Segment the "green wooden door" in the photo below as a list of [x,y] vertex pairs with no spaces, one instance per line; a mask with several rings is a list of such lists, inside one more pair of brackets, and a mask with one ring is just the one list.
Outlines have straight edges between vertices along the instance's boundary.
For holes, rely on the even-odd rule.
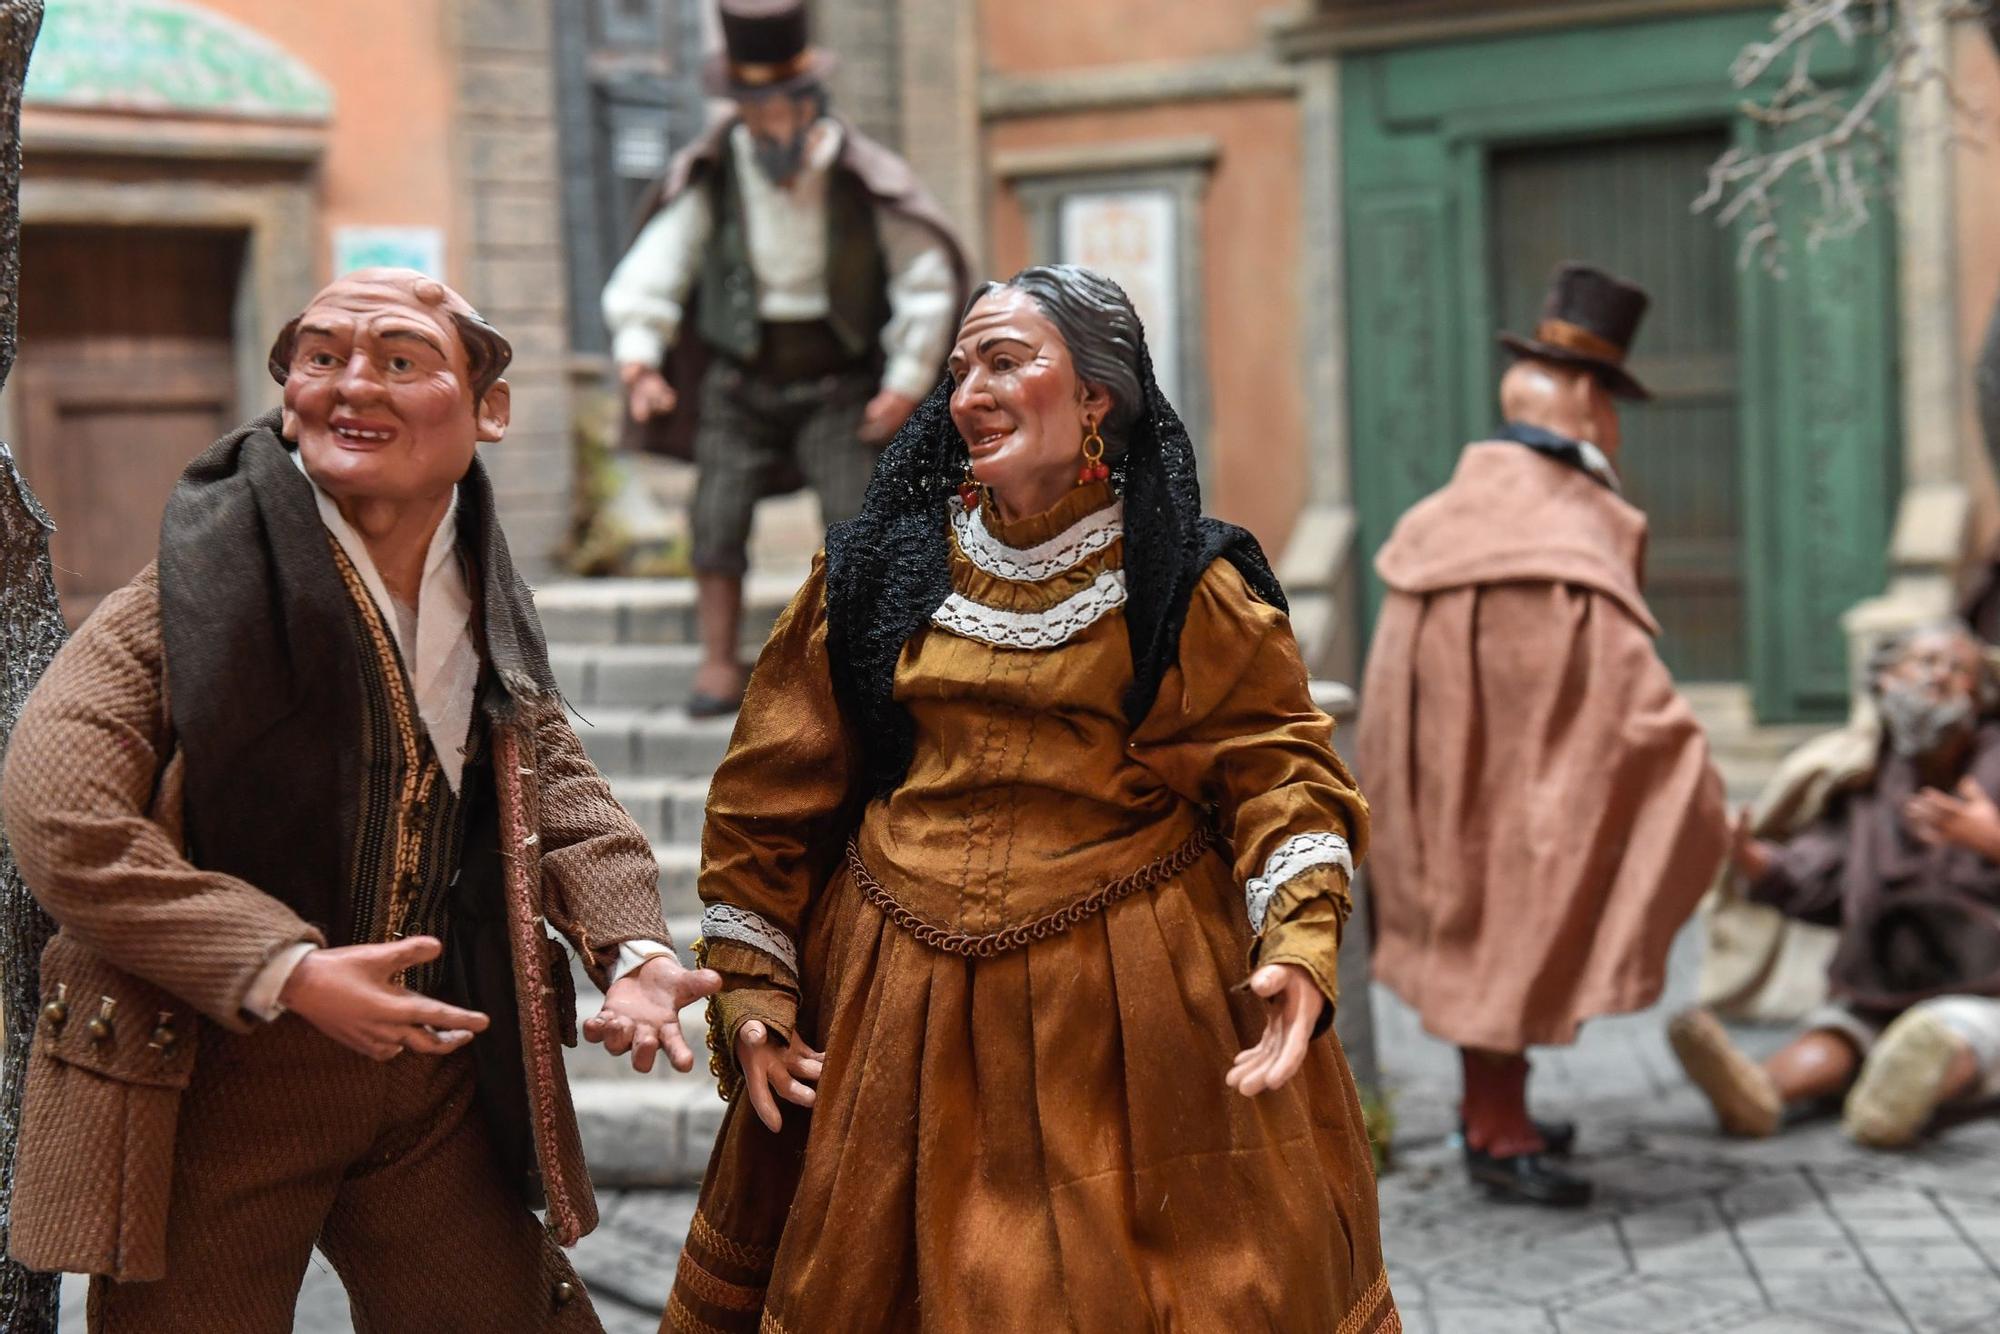
[[[1562,260],[1582,256],[1646,288],[1654,298],[1636,344],[1631,368],[1654,393],[1652,402],[1627,404],[1620,415],[1624,445],[1618,461],[1626,497],[1646,511],[1650,525],[1647,571],[1648,599],[1662,627],[1661,652],[1678,679],[1735,681],[1746,676],[1741,490],[1738,451],[1736,276],[1732,240],[1709,220],[1692,214],[1686,203],[1702,187],[1707,166],[1728,147],[1728,136],[1719,128],[1501,149],[1492,154],[1487,225],[1496,310],[1507,328],[1531,333],[1539,316],[1550,274]],[[1490,373],[1496,380],[1510,358],[1498,347]]]
[[[1489,434],[1497,419],[1495,329],[1531,327],[1549,271],[1562,258],[1590,259],[1646,283],[1658,302],[1639,338],[1635,368],[1658,383],[1664,402],[1628,416],[1626,469],[1631,496],[1649,510],[1656,537],[1647,590],[1667,629],[1662,651],[1688,677],[1748,676],[1760,715],[1773,720],[1838,714],[1848,694],[1841,612],[1882,588],[1898,478],[1893,226],[1884,209],[1861,235],[1808,248],[1800,231],[1807,205],[1788,211],[1793,239],[1785,280],[1735,263],[1735,239],[1687,212],[1707,160],[1727,144],[1755,145],[1761,130],[1743,117],[1726,73],[1737,50],[1767,28],[1762,13],[1724,13],[1402,49],[1350,57],[1342,66],[1342,139],[1346,224],[1352,453],[1362,552],[1370,559],[1405,508],[1447,479],[1462,444]],[[1869,67],[1864,55],[1828,49],[1819,73],[1829,85],[1851,84]],[[1380,601],[1371,570],[1363,595],[1368,625]]]

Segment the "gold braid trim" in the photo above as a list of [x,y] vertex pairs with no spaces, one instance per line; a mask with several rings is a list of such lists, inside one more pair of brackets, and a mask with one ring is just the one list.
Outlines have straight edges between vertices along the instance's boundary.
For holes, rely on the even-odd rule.
[[678,1293],[672,1293],[669,1299],[667,1314],[671,1330],[676,1334],[730,1334],[730,1332],[709,1323],[696,1316],[681,1302]]
[[1386,1268],[1375,1280],[1338,1326],[1336,1334],[1400,1334],[1403,1326],[1390,1294]]
[[1109,883],[1076,902],[1019,926],[982,934],[966,934],[931,923],[906,908],[868,871],[853,840],[848,841],[846,863],[854,880],[864,897],[894,923],[925,945],[939,951],[973,959],[988,959],[1061,934],[1119,901],[1171,879],[1188,869],[1214,844],[1216,833],[1213,824],[1205,820],[1178,848],[1131,873]]
[[765,1290],[763,1286],[748,1286],[732,1283],[715,1275],[684,1253],[677,1274],[677,1282],[684,1282],[694,1295],[706,1302],[738,1312],[754,1312],[761,1309]]
[[[709,1071],[716,1080],[718,1095],[725,1103],[733,1101],[740,1092],[743,1081],[742,1075],[725,1049],[726,1037],[723,1033],[724,1021],[721,1008],[721,992],[708,997],[705,1009],[707,1021],[706,1044],[709,1050]],[[697,937],[692,946],[697,968],[709,968],[707,939]]]
[[382,669],[404,763],[402,788],[397,801],[390,896],[386,929],[388,939],[400,939],[420,858],[422,832],[415,817],[418,810],[428,802],[439,766],[426,763],[418,740],[415,710],[410,699],[402,665],[371,594],[337,539],[329,531],[328,538],[338,572],[361,614]]
[[768,1275],[776,1254],[776,1248],[754,1246],[738,1243],[722,1234],[698,1211],[692,1217],[689,1234],[690,1241],[746,1269]]

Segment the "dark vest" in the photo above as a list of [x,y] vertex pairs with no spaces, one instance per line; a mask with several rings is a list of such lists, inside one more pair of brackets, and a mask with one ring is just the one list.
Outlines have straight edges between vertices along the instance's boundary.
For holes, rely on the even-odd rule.
[[[858,364],[874,357],[881,333],[891,314],[887,293],[888,268],[876,228],[873,199],[858,176],[837,162],[829,176],[826,200],[828,325],[844,350]],[[709,181],[702,188],[709,189],[714,224],[696,294],[696,328],[703,342],[742,363],[756,362],[764,337],[758,307],[759,284],[750,257],[747,226],[734,145],[724,142]]]

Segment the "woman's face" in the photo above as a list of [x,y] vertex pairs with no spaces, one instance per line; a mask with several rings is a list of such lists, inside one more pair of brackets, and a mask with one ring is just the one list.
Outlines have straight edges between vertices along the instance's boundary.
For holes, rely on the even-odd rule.
[[949,404],[954,424],[966,444],[976,479],[993,490],[996,502],[1005,518],[1039,513],[1053,505],[1077,480],[1087,419],[1101,422],[1111,403],[1107,391],[1079,380],[1066,343],[1032,297],[1016,289],[999,288],[979,300],[966,316],[948,360],[954,387]]

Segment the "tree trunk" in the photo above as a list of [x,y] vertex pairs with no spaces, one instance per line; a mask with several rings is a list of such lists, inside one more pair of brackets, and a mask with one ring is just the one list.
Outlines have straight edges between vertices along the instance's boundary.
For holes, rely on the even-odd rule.
[[[0,1002],[4,1002],[4,1058],[0,1060],[0,1328],[12,1334],[53,1334],[57,1326],[58,1276],[33,1272],[4,1257],[4,1239],[11,1217],[14,1164],[27,1059],[40,1004],[39,959],[54,926],[23,886],[4,838],[0,832]],[[53,527],[15,468],[10,449],[0,441],[0,754],[29,692],[66,634],[56,598],[47,542]],[[0,0],[0,386],[12,367],[16,345],[19,254],[20,103],[28,56],[40,28],[44,0]]]

